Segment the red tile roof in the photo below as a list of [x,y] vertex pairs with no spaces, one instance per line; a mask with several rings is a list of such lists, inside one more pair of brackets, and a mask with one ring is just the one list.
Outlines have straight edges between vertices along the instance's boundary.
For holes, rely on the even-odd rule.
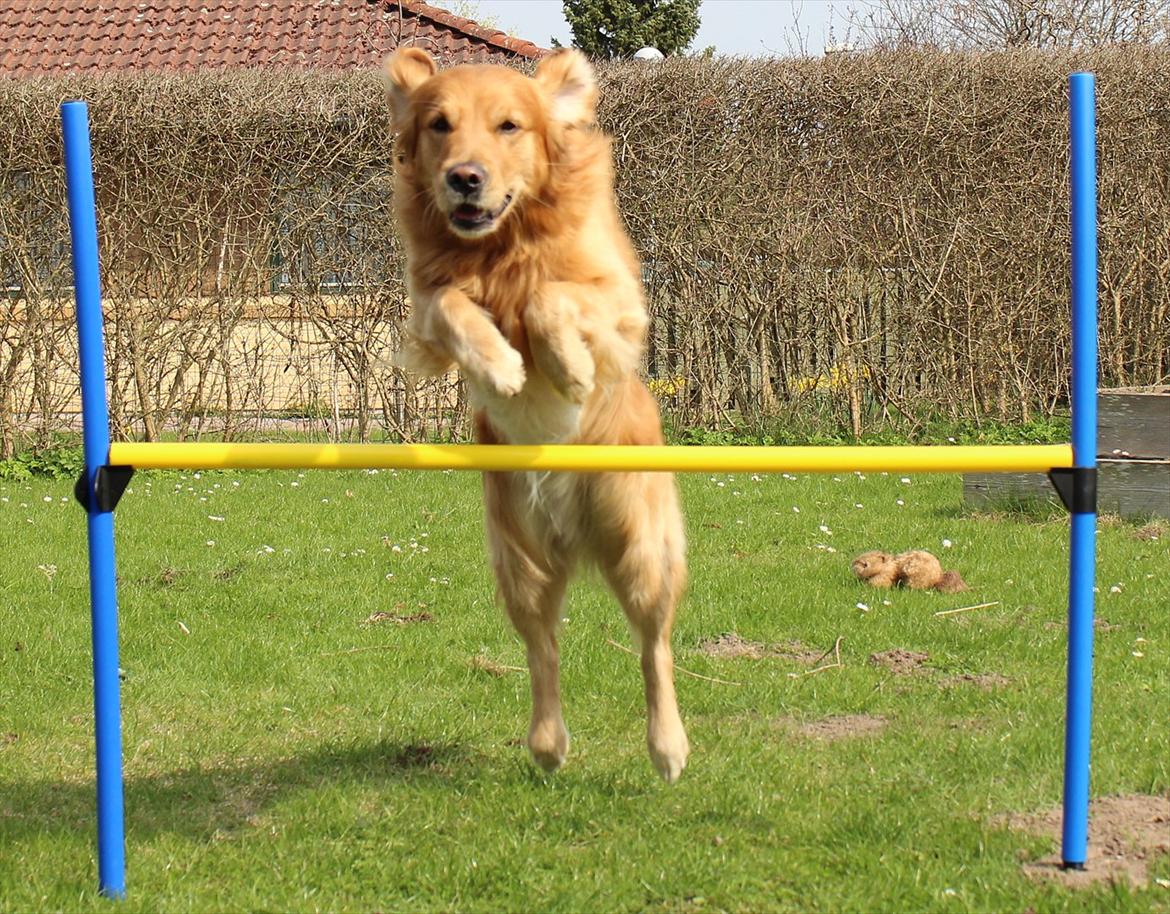
[[0,77],[117,70],[177,70],[267,67],[364,69],[378,66],[384,56],[398,46],[420,45],[446,63],[539,59],[547,50],[417,0],[0,0]]

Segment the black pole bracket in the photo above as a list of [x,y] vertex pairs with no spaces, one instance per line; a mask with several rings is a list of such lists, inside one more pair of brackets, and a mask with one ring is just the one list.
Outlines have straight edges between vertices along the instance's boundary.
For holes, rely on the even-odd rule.
[[1067,510],[1072,514],[1095,513],[1097,509],[1097,467],[1073,467],[1071,468],[1053,468],[1048,474],[1048,478]]
[[[94,492],[97,510],[103,513],[111,512],[115,509],[127,487],[134,472],[134,467],[127,465],[103,465],[98,468],[95,475]],[[83,469],[76,482],[74,488],[74,496],[83,509],[89,510],[88,483],[86,473]]]

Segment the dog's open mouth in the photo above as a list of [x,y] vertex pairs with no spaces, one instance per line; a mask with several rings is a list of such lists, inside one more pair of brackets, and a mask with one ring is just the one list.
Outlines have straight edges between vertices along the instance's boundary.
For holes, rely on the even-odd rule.
[[449,215],[450,221],[458,228],[469,231],[486,228],[492,225],[504,212],[513,200],[509,194],[495,211],[464,202],[456,207]]

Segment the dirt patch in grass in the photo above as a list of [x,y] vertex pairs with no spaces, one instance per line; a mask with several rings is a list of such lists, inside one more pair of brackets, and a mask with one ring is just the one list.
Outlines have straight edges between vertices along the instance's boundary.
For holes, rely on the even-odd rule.
[[977,674],[965,673],[943,679],[941,684],[945,687],[954,687],[971,686],[985,690],[989,690],[1006,686],[1010,684],[1010,680],[1001,674],[993,673],[983,673]]
[[1148,542],[1157,541],[1165,537],[1170,529],[1170,523],[1160,520],[1155,520],[1147,523],[1135,530],[1134,535],[1135,539]]
[[911,675],[921,670],[929,659],[929,655],[924,652],[912,651],[900,648],[894,648],[886,651],[874,653],[869,656],[869,663],[888,669],[896,676]]
[[742,659],[757,660],[769,658],[776,658],[790,660],[810,665],[826,656],[826,651],[816,649],[796,640],[769,645],[745,639],[732,631],[699,642],[699,651],[702,655],[719,659]]
[[744,639],[735,632],[722,634],[716,637],[703,640],[699,646],[699,651],[704,655],[720,659],[761,659],[767,655],[767,647],[762,643]]
[[775,726],[787,732],[811,739],[830,742],[848,738],[873,735],[885,729],[888,723],[887,719],[881,716],[860,714],[858,715],[837,715],[815,720],[805,721],[788,717],[780,718],[775,721]]
[[[1024,864],[1025,872],[1036,879],[1051,879],[1071,888],[1085,887],[1102,881],[1127,882],[1141,887],[1148,882],[1150,865],[1154,858],[1170,853],[1170,797],[1132,794],[1099,798],[1090,804],[1090,828],[1086,870],[1061,870],[1059,852]],[[1005,823],[1011,828],[1049,837],[1059,845],[1061,830],[1061,809],[1057,807],[1044,812],[1027,815],[1016,814],[1008,817]]]
[[[1109,632],[1122,627],[1101,618],[1094,618],[1094,630],[1100,633]],[[1067,619],[1060,621],[1049,621],[1044,624],[1044,628],[1048,630],[1063,629],[1067,628]]]
[[177,569],[167,566],[158,575],[154,581],[161,586],[170,586],[176,583],[180,577],[181,573]]
[[823,660],[832,654],[832,648],[825,650],[809,646],[798,640],[793,640],[772,645],[770,649],[772,656],[807,664],[812,664]]

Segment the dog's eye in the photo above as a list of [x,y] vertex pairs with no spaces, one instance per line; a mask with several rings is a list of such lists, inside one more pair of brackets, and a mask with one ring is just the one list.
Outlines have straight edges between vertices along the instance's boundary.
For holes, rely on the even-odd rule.
[[505,134],[511,134],[516,132],[519,130],[519,126],[511,120],[505,120],[498,126],[498,131]]
[[440,116],[430,123],[429,127],[432,131],[440,133],[447,133],[451,131],[451,127],[447,119],[444,116]]

